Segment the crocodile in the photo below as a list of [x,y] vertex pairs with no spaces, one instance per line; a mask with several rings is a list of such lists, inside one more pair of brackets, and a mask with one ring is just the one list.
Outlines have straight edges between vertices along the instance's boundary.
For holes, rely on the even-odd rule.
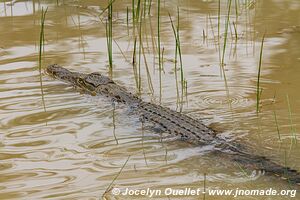
[[91,95],[103,95],[112,99],[113,101],[122,103],[127,105],[137,112],[140,116],[140,119],[159,125],[164,131],[178,137],[184,141],[197,145],[212,145],[212,153],[228,158],[242,166],[251,169],[263,171],[265,174],[274,175],[286,180],[291,184],[300,185],[300,174],[298,171],[285,166],[280,165],[264,156],[254,154],[244,145],[235,141],[228,141],[225,139],[220,137],[215,130],[205,125],[199,120],[194,119],[184,114],[156,104],[144,101],[142,99],[128,91],[127,91],[125,87],[121,86],[108,77],[96,72],[88,74],[71,71],[56,64],[51,64],[46,69],[46,73],[55,78],[68,83]]

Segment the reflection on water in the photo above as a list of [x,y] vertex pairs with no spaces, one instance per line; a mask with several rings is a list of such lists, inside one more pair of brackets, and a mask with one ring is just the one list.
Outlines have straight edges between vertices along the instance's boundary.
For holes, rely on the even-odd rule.
[[[43,198],[64,199],[99,199],[116,176],[129,155],[130,159],[113,185],[120,188],[148,188],[159,189],[166,188],[203,187],[204,173],[207,188],[233,189],[237,187],[243,189],[287,188],[289,184],[274,177],[263,176],[260,172],[247,172],[248,176],[234,163],[211,154],[209,146],[199,147],[170,139],[161,139],[159,135],[141,123],[125,106],[117,105],[114,111],[111,101],[103,97],[89,97],[69,86],[44,75],[43,79],[46,113],[43,108],[37,63],[38,55],[39,21],[42,7],[49,7],[45,24],[45,44],[44,65],[58,63],[76,71],[108,73],[108,66],[105,25],[106,13],[99,17],[108,2],[88,1],[6,1],[0,3],[1,30],[0,55],[0,172],[0,199],[39,199]],[[164,72],[162,76],[162,104],[173,109],[177,108],[176,84],[174,77],[174,61],[175,43],[168,12],[176,22],[177,5],[180,11],[180,36],[184,69],[184,75],[188,85],[187,101],[183,105],[183,112],[217,129],[224,137],[235,138],[255,149],[255,153],[267,156],[278,162],[299,170],[299,146],[293,143],[293,137],[298,135],[300,116],[298,87],[300,83],[298,78],[300,61],[299,42],[299,1],[268,1],[255,2],[245,6],[243,1],[239,1],[237,16],[233,8],[225,55],[225,70],[228,89],[226,93],[224,77],[220,73],[220,54],[225,35],[226,2],[222,2],[221,9],[220,33],[218,38],[218,1],[191,1],[163,2],[161,21],[161,45],[164,49]],[[131,1],[116,1],[114,5],[113,26],[114,38],[113,53],[113,78],[131,91],[135,91],[135,80],[131,62],[134,49],[135,34],[131,19]],[[152,16],[146,16],[143,27],[143,44],[144,52],[141,56],[142,97],[148,101],[159,102],[159,81],[156,32],[156,2],[152,2]],[[267,31],[263,56],[261,113],[255,114],[257,69],[261,36]],[[147,82],[150,73],[154,89],[153,97]],[[264,199],[264,197],[245,197],[242,199]],[[232,199],[232,197],[216,197],[212,199]],[[289,199],[289,197],[277,196],[273,199]],[[130,12],[127,25],[127,6]],[[115,198],[108,192],[106,198]],[[146,62],[149,69],[149,75],[145,68]],[[279,131],[281,143],[278,138],[277,125]],[[288,94],[290,106],[286,103]],[[274,118],[276,113],[277,126]]]

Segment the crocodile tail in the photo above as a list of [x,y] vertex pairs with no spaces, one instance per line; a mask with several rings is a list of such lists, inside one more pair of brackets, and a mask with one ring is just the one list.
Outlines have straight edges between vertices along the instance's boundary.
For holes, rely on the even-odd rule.
[[300,185],[300,173],[296,170],[292,169],[288,167],[285,167],[270,160],[263,156],[252,155],[244,153],[242,154],[239,153],[232,156],[234,161],[239,163],[248,168],[256,169],[257,170],[262,170],[267,174],[278,176],[288,181],[289,183],[294,184]]

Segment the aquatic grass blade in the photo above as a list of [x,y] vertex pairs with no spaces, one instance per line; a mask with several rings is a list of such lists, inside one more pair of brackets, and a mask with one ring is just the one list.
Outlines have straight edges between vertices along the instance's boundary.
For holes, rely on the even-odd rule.
[[260,52],[259,62],[258,69],[257,80],[256,101],[256,110],[257,114],[259,112],[259,108],[261,95],[262,90],[260,88],[260,84],[261,70],[262,64],[263,50],[265,35],[265,33],[262,38]]
[[39,45],[39,49],[38,64],[39,75],[40,83],[41,93],[43,108],[46,113],[46,109],[44,97],[43,85],[42,74],[42,56],[45,38],[44,33],[44,26],[45,22],[46,14],[48,10],[48,6],[44,12],[44,10],[42,7],[41,18],[41,27],[40,32]]

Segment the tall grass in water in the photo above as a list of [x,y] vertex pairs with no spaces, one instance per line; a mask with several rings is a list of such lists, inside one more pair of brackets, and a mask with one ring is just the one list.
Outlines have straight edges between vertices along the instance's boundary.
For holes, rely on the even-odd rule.
[[286,96],[288,107],[289,116],[290,126],[290,130],[293,137],[295,143],[297,143],[297,138],[295,134],[295,129],[293,125],[292,114],[290,103],[289,97],[287,94]]
[[115,102],[113,102],[113,110],[112,115],[113,129],[113,133],[117,146],[119,144],[118,140],[116,136],[116,127],[115,112],[116,108],[115,107]]
[[274,110],[273,114],[274,112],[274,118],[276,126],[276,128],[278,136],[279,141],[281,141],[281,138],[279,128],[277,117],[276,111]]
[[206,198],[206,194],[205,196],[206,192],[206,178],[207,174],[205,172],[204,174],[203,187],[203,200],[207,199]]
[[[221,76],[223,75],[225,87],[226,95],[228,101],[228,105],[231,113],[232,113],[232,106],[231,102],[229,89],[226,75],[225,70],[225,64],[224,62],[226,49],[227,43],[228,30],[230,25],[230,18],[231,10],[232,0],[229,0],[227,3],[228,8],[227,13],[225,24],[225,30],[224,35],[223,48],[221,60],[220,65],[220,70]],[[219,3],[219,11],[218,15],[220,15],[220,0]],[[232,114],[232,116],[231,115],[233,121],[234,119]],[[219,22],[217,23],[220,23],[220,20],[218,20]],[[219,43],[219,47],[220,49],[220,45]],[[220,52],[219,55],[220,57]],[[219,24],[218,26],[220,26]],[[218,34],[219,36],[219,33]]]
[[108,8],[108,19],[106,23],[106,30],[107,46],[108,51],[109,67],[110,73],[111,75],[113,69],[113,65],[112,50],[113,52],[112,45],[112,40],[113,36],[112,27],[112,20],[113,4],[113,0],[109,0],[109,4],[107,10]]
[[132,0],[132,19],[134,22],[135,16],[135,0]]
[[238,39],[237,26],[235,22],[232,23],[234,28],[235,39],[237,42]]
[[[182,107],[183,99],[185,91],[187,91],[187,83],[185,79],[184,78],[183,64],[182,59],[181,49],[179,31],[179,23],[180,25],[179,16],[179,8],[177,8],[177,27],[175,28],[173,21],[170,14],[169,15],[170,20],[174,36],[176,45],[175,52],[175,68],[174,66],[175,74],[176,87],[177,97],[177,102],[179,102],[181,106],[180,105],[180,110],[182,110]],[[179,98],[179,89],[177,79],[177,58],[178,60],[177,56],[179,57],[180,67],[180,73],[181,91],[181,95]]]
[[141,74],[141,61],[142,45],[142,12],[140,10],[140,4],[141,4],[140,0],[138,2],[137,15],[138,15],[137,19],[139,23],[138,22],[139,26],[138,30],[139,42],[139,49],[138,66],[138,76],[139,74],[138,78],[139,86],[138,84],[139,88],[138,86],[139,95],[141,92],[142,81]]
[[261,68],[262,63],[263,49],[264,44],[265,32],[262,38],[260,51],[260,55],[258,69],[257,82],[256,99],[256,111],[258,114],[259,110],[260,100],[262,89],[261,91],[260,84]]
[[105,11],[109,9],[109,7],[117,0],[112,0],[108,2],[110,3],[106,6],[108,7],[105,7],[99,15],[98,17],[102,16],[103,13],[105,13]]
[[157,7],[157,38],[158,52],[158,56],[159,72],[159,103],[161,103],[162,95],[162,67],[161,50],[160,33],[160,0],[158,0],[157,3],[158,4]]
[[46,110],[44,98],[43,86],[42,79],[42,56],[44,44],[45,37],[44,36],[44,27],[45,19],[48,8],[46,8],[45,12],[44,10],[42,7],[41,18],[40,27],[41,27],[40,31],[39,46],[39,55],[38,60],[39,58],[39,64],[38,68],[39,70],[39,74],[41,90],[42,100],[44,110],[46,113]]
[[41,20],[40,25],[41,29],[40,29],[39,46],[39,66],[38,66],[40,74],[41,74],[42,66],[42,57],[44,42],[44,25],[46,14],[48,9],[47,7],[45,11],[44,12],[44,8],[42,8],[41,15]]
[[136,65],[136,49],[137,43],[137,39],[135,36],[134,42],[134,46],[132,60],[133,69],[134,75],[136,86],[136,88],[139,88],[139,84],[138,73]]
[[147,76],[148,85],[150,93],[153,94],[154,92],[152,81],[151,76],[148,65],[146,58],[145,51],[143,45],[143,43],[141,43],[142,50],[144,62],[145,64]]
[[235,0],[235,9],[236,19],[236,23],[238,19],[238,9],[239,5],[238,7],[238,2],[239,1]]
[[120,169],[116,176],[114,177],[112,181],[107,188],[102,196],[101,200],[103,198],[104,198],[107,193],[112,189],[112,186],[115,181],[119,176],[127,164],[130,158],[130,154],[127,159],[124,163],[122,167]]
[[152,94],[154,93],[152,81],[151,76],[148,65],[147,61],[143,44],[143,40],[142,39],[143,33],[145,33],[148,31],[143,31],[142,27],[144,24],[143,19],[143,15],[145,20],[146,13],[145,15],[146,10],[145,3],[144,1],[144,6],[140,13],[139,27],[138,31],[139,29],[139,82],[140,86],[139,88],[139,92],[141,92],[141,65],[141,53],[143,56],[143,58],[145,66],[147,76],[148,86],[150,93]]
[[[230,16],[231,8],[231,4],[232,0],[229,0],[228,5],[228,10],[225,26],[225,31],[224,35],[225,33],[224,37],[223,50],[222,54],[221,67],[225,68],[224,67],[224,60],[226,48],[227,42],[228,29],[229,25]],[[224,70],[223,68],[223,72],[224,74]]]
[[[137,90],[139,94],[141,94],[142,88],[142,70],[141,65],[142,59],[144,60],[146,71],[148,83],[149,90],[152,95],[154,91],[147,61],[143,44],[143,37],[146,32],[143,28],[144,22],[146,16],[145,11],[146,13],[146,4],[142,5],[142,0],[138,0],[136,7],[133,0],[132,5],[132,6],[134,10],[133,12],[135,17],[132,21],[133,25],[133,34],[135,39],[134,42],[134,46],[132,60],[134,75]],[[136,32],[138,33],[136,36]]]
[[182,111],[182,107],[184,95],[185,87],[186,89],[185,85],[186,81],[184,78],[183,64],[182,59],[181,47],[180,43],[179,28],[180,21],[179,18],[179,9],[177,6],[177,19],[178,17],[177,24],[177,45],[179,57],[180,65],[180,73],[181,89],[181,102],[180,111]]
[[127,6],[126,13],[126,19],[127,31],[128,37],[129,35],[129,9]]
[[152,0],[149,0],[148,5],[149,3],[148,8],[148,14],[149,16],[151,12]]
[[[136,86],[137,90],[140,95],[141,91],[141,65],[140,67],[141,59],[141,32],[139,32],[139,47],[137,48],[137,36],[135,36],[134,41],[134,46],[132,59],[132,63],[134,75]],[[137,57],[137,51],[138,49],[138,60]],[[134,21],[133,23],[135,23]]]
[[221,7],[220,9],[221,5],[221,0],[218,0],[218,24],[217,28],[218,26],[217,35],[218,33],[217,37],[218,47],[219,55],[219,59],[220,65],[221,67],[221,54],[220,39],[220,21]]
[[138,0],[136,9],[135,18],[134,20],[137,22],[140,20],[141,16],[140,14],[141,10],[141,0]]
[[175,27],[172,19],[170,14],[169,12],[169,16],[173,32],[175,40],[176,45],[175,46],[175,52],[174,69],[175,81],[176,87],[176,91],[177,103],[178,105],[180,101],[179,88],[178,84],[177,69],[177,65],[178,59],[177,61],[178,51],[178,47],[177,42],[178,44],[177,37],[177,30],[176,32]]

